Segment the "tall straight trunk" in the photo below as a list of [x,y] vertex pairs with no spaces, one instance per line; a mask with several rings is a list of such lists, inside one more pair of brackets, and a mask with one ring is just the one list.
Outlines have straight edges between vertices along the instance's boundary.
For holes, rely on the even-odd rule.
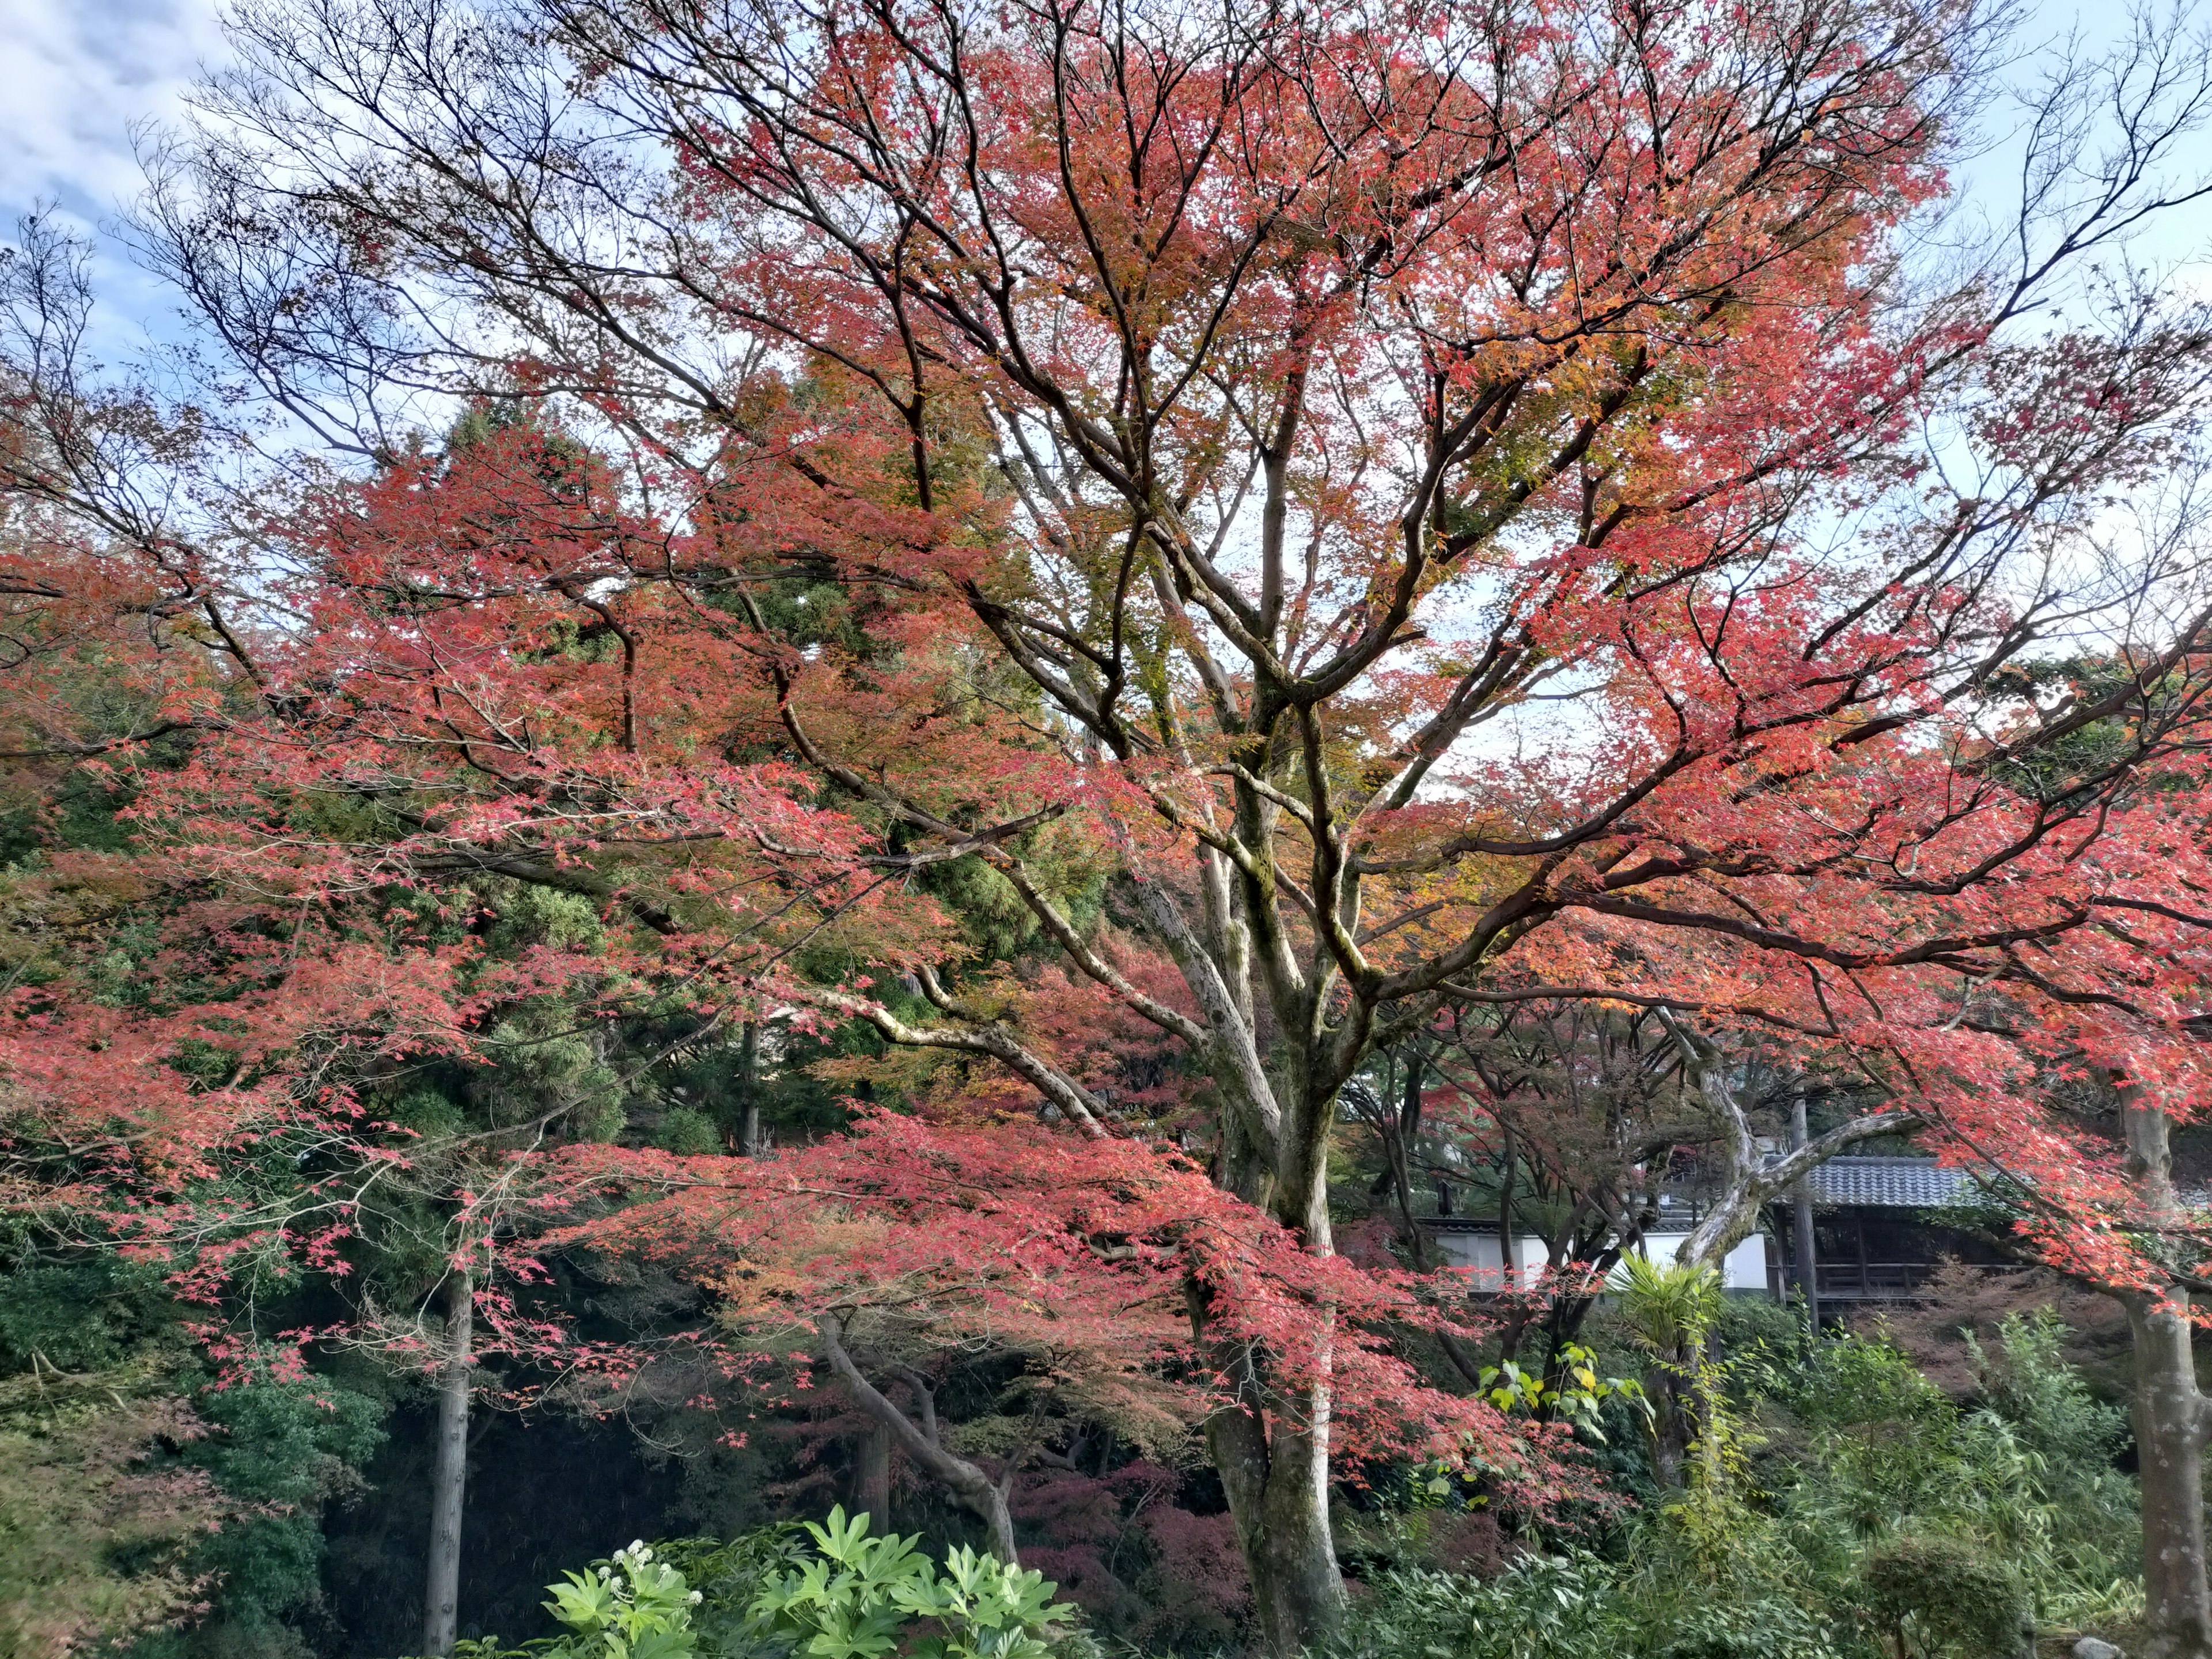
[[422,1632],[422,1653],[435,1659],[452,1654],[457,1634],[457,1603],[471,1399],[473,1284],[471,1273],[457,1271],[447,1282],[444,1361],[438,1378],[435,1455],[432,1488],[431,1518]]
[[[2208,1594],[2203,1461],[2208,1416],[2212,1406],[2197,1387],[2187,1287],[2174,1283],[2161,1294],[2133,1291],[2119,1297],[2129,1314],[2136,1376],[2132,1413],[2140,1468],[2143,1570],[2146,1595],[2144,1659],[2212,1659],[2212,1595]],[[2127,1170],[2146,1226],[2157,1231],[2178,1219],[2179,1206],[2171,1182],[2170,1119],[2146,1090],[2130,1083],[2120,1090],[2122,1123],[2127,1146]]]
[[[1793,1188],[1792,1201],[1797,1276],[1805,1301],[1810,1333],[1817,1340],[1820,1330],[1820,1312],[1818,1291],[1817,1243],[1808,1181],[1801,1179]],[[1807,1109],[1805,1097],[1799,1094],[1793,1103],[1791,1127],[1791,1151],[1802,1151],[1808,1141]]]
[[758,1024],[750,1019],[743,1025],[739,1051],[738,1082],[741,1106],[738,1149],[744,1157],[757,1158],[760,1153],[760,1095],[758,1076]]
[[890,1494],[892,1438],[889,1428],[872,1421],[855,1442],[855,1465],[853,1485],[853,1507],[855,1513],[870,1516],[873,1533],[883,1534],[891,1531]]

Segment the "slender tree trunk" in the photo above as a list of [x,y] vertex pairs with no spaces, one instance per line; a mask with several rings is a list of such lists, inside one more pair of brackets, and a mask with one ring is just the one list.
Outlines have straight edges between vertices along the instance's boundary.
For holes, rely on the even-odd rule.
[[871,1516],[872,1533],[882,1534],[891,1531],[890,1496],[892,1439],[889,1429],[872,1422],[856,1441],[856,1463],[853,1487],[854,1512]]
[[471,1387],[472,1275],[456,1271],[447,1281],[445,1323],[446,1356],[438,1380],[435,1453],[422,1647],[424,1655],[441,1659],[453,1652],[457,1632],[457,1602]]
[[916,1467],[946,1486],[958,1500],[985,1522],[992,1553],[1008,1566],[1019,1565],[1008,1498],[1018,1462],[1010,1458],[1000,1480],[994,1481],[979,1466],[945,1448],[939,1432],[933,1402],[925,1382],[908,1372],[922,1417],[918,1424],[863,1375],[846,1346],[842,1321],[827,1314],[816,1322],[831,1364],[856,1404],[894,1440]]
[[[1795,1243],[1799,1284],[1805,1298],[1810,1334],[1816,1340],[1821,1328],[1817,1278],[1816,1239],[1808,1182],[1801,1178],[1795,1185],[1792,1194]],[[1806,1103],[1802,1094],[1793,1103],[1791,1129],[1791,1151],[1802,1152],[1808,1144]]]
[[1652,1465],[1655,1483],[1662,1492],[1679,1492],[1686,1487],[1684,1471],[1689,1436],[1673,1380],[1655,1372],[1645,1379],[1654,1411]]
[[760,1152],[760,1109],[758,1074],[758,1023],[749,1020],[743,1025],[739,1052],[738,1080],[741,1109],[738,1133],[738,1149],[743,1157],[757,1158]]
[[[2173,1284],[2161,1295],[2136,1291],[2119,1297],[2129,1314],[2135,1371],[2133,1419],[2140,1467],[2143,1568],[2146,1597],[2144,1659],[2212,1659],[2212,1595],[2208,1595],[2203,1458],[2209,1403],[2197,1387],[2187,1288]],[[2178,1218],[2179,1205],[2171,1180],[2170,1119],[2144,1088],[2130,1083],[2120,1088],[2120,1112],[2127,1147],[2127,1170],[2147,1225],[2159,1229]]]

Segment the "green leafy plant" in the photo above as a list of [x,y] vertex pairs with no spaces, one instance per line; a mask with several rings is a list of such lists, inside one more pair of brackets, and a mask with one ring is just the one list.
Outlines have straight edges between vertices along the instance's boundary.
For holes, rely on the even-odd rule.
[[1614,1659],[1636,1649],[1637,1625],[1610,1569],[1592,1556],[1531,1557],[1491,1580],[1420,1571],[1390,1571],[1377,1577],[1354,1620],[1329,1652],[1329,1659]]
[[751,1604],[758,1630],[792,1640],[794,1653],[825,1659],[875,1659],[897,1647],[915,1659],[1049,1659],[1055,1638],[1077,1610],[1051,1599],[1057,1587],[1035,1571],[1012,1567],[963,1546],[949,1553],[941,1573],[918,1549],[919,1537],[869,1536],[866,1516],[847,1518],[841,1506],[832,1510],[825,1524],[805,1524],[817,1551],[814,1559],[772,1580]]
[[814,1553],[805,1528],[797,1522],[781,1522],[754,1528],[729,1540],[698,1537],[655,1542],[656,1559],[678,1570],[703,1599],[693,1608],[691,1626],[702,1652],[711,1655],[750,1655],[757,1647],[750,1606],[765,1585],[802,1565]]
[[2014,1575],[1987,1550],[1963,1539],[1900,1536],[1868,1556],[1863,1572],[1875,1614],[1887,1628],[1900,1656],[1907,1651],[1908,1640],[1924,1653],[1955,1654],[1965,1659],[2007,1659],[2033,1647],[2033,1625],[2028,1598]]
[[657,1559],[653,1549],[639,1540],[589,1573],[568,1572],[563,1583],[549,1586],[548,1610],[574,1633],[554,1650],[562,1659],[692,1659],[699,1651],[691,1615],[702,1597],[672,1565]]
[[1545,1374],[1527,1371],[1511,1360],[1482,1367],[1478,1378],[1487,1399],[1499,1412],[1534,1414],[1542,1411],[1576,1427],[1584,1437],[1602,1444],[1606,1439],[1601,1422],[1602,1402],[1616,1395],[1646,1413],[1650,1408],[1641,1385],[1633,1379],[1601,1375],[1594,1351],[1571,1342],[1559,1350],[1559,1380],[1548,1382]]

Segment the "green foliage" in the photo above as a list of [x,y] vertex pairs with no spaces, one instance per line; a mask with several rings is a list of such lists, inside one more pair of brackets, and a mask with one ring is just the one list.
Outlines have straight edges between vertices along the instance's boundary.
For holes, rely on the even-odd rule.
[[382,1441],[384,1402],[319,1377],[279,1376],[261,1366],[246,1377],[201,1393],[198,1409],[214,1431],[188,1449],[185,1462],[208,1473],[216,1488],[246,1510],[244,1517],[204,1540],[190,1563],[219,1586],[214,1618],[204,1626],[142,1644],[143,1659],[166,1659],[172,1655],[246,1653],[279,1655],[298,1650],[288,1621],[317,1602],[325,1545],[319,1515],[321,1502],[356,1481],[356,1472]]
[[1616,1573],[1594,1557],[1534,1557],[1491,1580],[1416,1571],[1394,1571],[1380,1576],[1338,1643],[1328,1650],[1331,1659],[1614,1659],[1634,1648],[1639,1630],[1635,1608],[1623,1592]]
[[1955,1656],[1955,1659],[2008,1659],[2031,1647],[2033,1627],[2028,1597],[2013,1573],[1984,1548],[1956,1538],[1903,1536],[1890,1540],[1869,1555],[1863,1571],[1872,1609],[1896,1634],[1901,1652],[1909,1638],[1924,1653]]
[[27,1237],[15,1243],[13,1267],[0,1278],[0,1370],[10,1373],[32,1369],[34,1360],[66,1372],[114,1367],[169,1333],[174,1311],[158,1269],[104,1252],[43,1253]]
[[1634,1379],[1600,1375],[1597,1354],[1579,1344],[1566,1343],[1555,1357],[1559,1380],[1547,1382],[1546,1374],[1527,1372],[1513,1361],[1481,1368],[1478,1380],[1490,1402],[1501,1413],[1534,1415],[1541,1412],[1574,1425],[1585,1437],[1602,1445],[1607,1438],[1601,1426],[1603,1402],[1617,1397],[1635,1408],[1649,1412],[1643,1389]]
[[1773,1591],[1736,1598],[1709,1600],[1679,1611],[1669,1632],[1656,1649],[1656,1659],[1834,1659],[1838,1651],[1838,1633],[1831,1621],[1784,1594]]
[[825,1525],[806,1524],[817,1556],[771,1582],[753,1601],[752,1611],[763,1632],[789,1642],[792,1652],[826,1659],[876,1659],[896,1649],[915,1659],[1049,1659],[1057,1627],[1073,1619],[1074,1608],[1050,1600],[1055,1587],[1034,1571],[1011,1567],[963,1546],[950,1553],[941,1571],[918,1551],[919,1538],[869,1537],[866,1516],[847,1518],[842,1507],[833,1509]]
[[86,1372],[61,1372],[34,1361],[35,1369],[0,1380],[0,1659],[40,1659],[127,1638],[188,1616],[205,1591],[204,1576],[190,1566],[194,1544],[228,1518],[231,1507],[201,1472],[179,1468],[167,1448],[187,1443],[204,1429],[185,1401],[167,1389],[159,1370],[141,1364]]
[[494,1126],[512,1126],[566,1107],[565,1127],[574,1139],[608,1142],[618,1136],[629,1121],[623,1079],[589,1031],[577,1029],[573,1008],[564,1003],[547,998],[496,1023],[484,1036],[482,1048],[492,1063],[471,1077],[471,1095]]
[[[1969,1410],[1944,1397],[1887,1342],[1855,1336],[1825,1340],[1779,1362],[1755,1355],[1742,1365],[1744,1388],[1765,1413],[1771,1443],[1758,1470],[1767,1508],[1778,1516],[1811,1585],[1839,1613],[1866,1592],[1863,1575],[1904,1540],[2001,1564],[2009,1586],[2004,1605],[2051,1621],[2112,1601],[2114,1581],[2133,1574],[2137,1535],[2132,1486],[2112,1464],[2125,1439],[2119,1413],[2099,1404],[2059,1357],[2057,1323],[2048,1316],[2003,1322],[2001,1358],[1978,1353],[1987,1403]],[[1884,1571],[1900,1574],[1910,1551]]]
[[659,1148],[678,1156],[698,1157],[725,1151],[720,1132],[714,1120],[704,1113],[687,1107],[673,1107],[664,1112],[653,1140]]
[[574,1634],[551,1651],[564,1659],[693,1659],[699,1650],[692,1623],[694,1609],[703,1598],[675,1567],[656,1559],[653,1548],[639,1540],[587,1573],[569,1571],[563,1583],[550,1586],[547,1609]]
[[1744,1382],[1747,1393],[1785,1405],[1796,1419],[1808,1429],[1824,1431],[1869,1423],[1911,1423],[1945,1418],[1952,1407],[1943,1395],[1918,1371],[1906,1355],[1885,1342],[1848,1335],[1824,1340],[1779,1354],[1760,1348],[1749,1356]]
[[812,1558],[811,1542],[800,1523],[786,1522],[757,1528],[727,1541],[698,1538],[673,1540],[655,1545],[658,1558],[679,1571],[702,1598],[694,1608],[691,1623],[705,1653],[731,1655],[746,1652],[756,1633],[751,1604],[764,1588]]
[[963,1547],[951,1552],[941,1567],[918,1551],[918,1537],[870,1536],[867,1516],[848,1517],[839,1506],[823,1524],[779,1523],[724,1543],[696,1538],[650,1547],[641,1541],[549,1589],[547,1607],[568,1632],[561,1638],[503,1649],[495,1638],[458,1644],[455,1659],[869,1659],[896,1653],[902,1659],[1053,1659],[1077,1610],[1051,1600],[1055,1584]]
[[1929,1383],[1904,1353],[1877,1336],[1808,1336],[1802,1329],[1737,1318],[1678,1271],[1660,1267],[1613,1310],[1666,1378],[1686,1352],[1702,1446],[1688,1491],[1644,1510],[1611,1536],[1607,1556],[1531,1557],[1489,1581],[1394,1569],[1376,1573],[1336,1655],[1351,1659],[2012,1659],[2036,1624],[2067,1622],[2128,1604],[2136,1532],[2131,1484],[2113,1466],[2126,1441],[2122,1413],[2098,1401],[2060,1357],[2061,1328],[2051,1315],[2007,1319],[1990,1352],[1973,1352],[1984,1401],[1964,1407]]
[[1719,1317],[1723,1297],[1718,1273],[1710,1267],[1655,1261],[1641,1253],[1630,1252],[1622,1255],[1621,1309],[1629,1328],[1640,1345],[1666,1360],[1701,1344]]

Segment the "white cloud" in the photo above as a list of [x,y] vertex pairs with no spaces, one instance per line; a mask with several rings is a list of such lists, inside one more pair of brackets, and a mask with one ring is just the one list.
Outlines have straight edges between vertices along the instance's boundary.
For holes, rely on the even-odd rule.
[[140,177],[131,140],[134,125],[175,118],[182,111],[181,94],[204,63],[220,60],[222,46],[215,0],[7,0],[5,27],[0,27],[0,240],[15,218],[41,204],[56,204],[62,217],[98,240],[97,276],[111,336],[125,318],[157,326],[171,303],[100,230],[139,189]]
[[220,55],[221,41],[214,0],[11,0],[8,27],[0,33],[0,201],[18,211],[39,198],[58,198],[73,216],[102,216],[136,191],[138,176],[129,137],[133,123],[175,116],[181,92],[202,64]]

